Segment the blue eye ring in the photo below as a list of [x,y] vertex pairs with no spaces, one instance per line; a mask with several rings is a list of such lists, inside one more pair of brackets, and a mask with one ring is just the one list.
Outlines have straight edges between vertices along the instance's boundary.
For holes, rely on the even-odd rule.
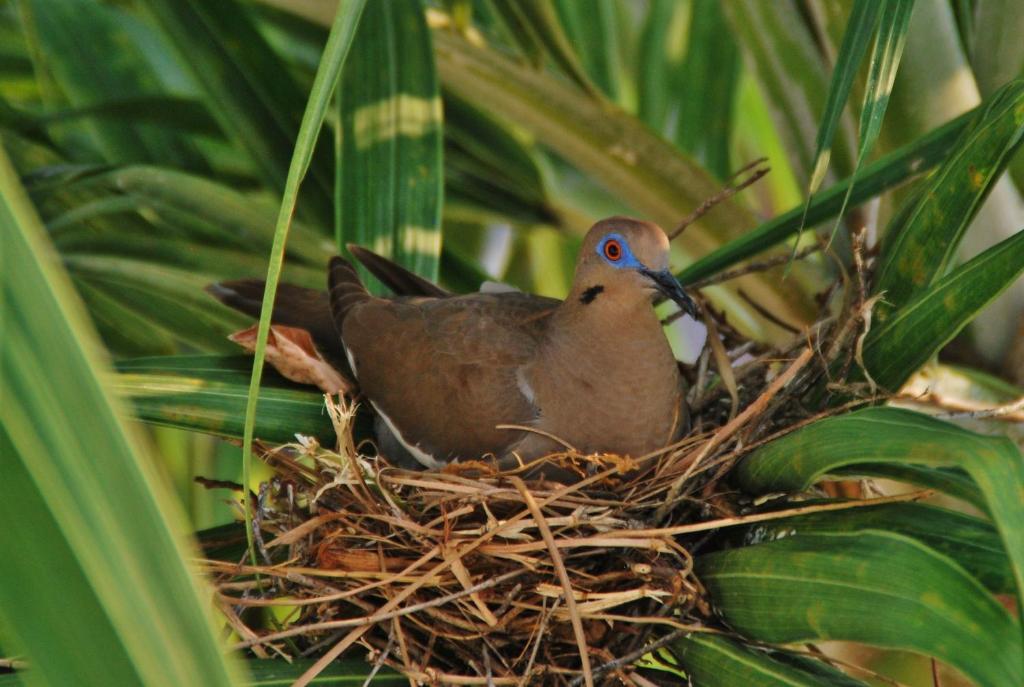
[[626,268],[639,269],[644,266],[636,260],[625,237],[616,232],[607,235],[596,245],[596,252],[607,264],[619,269]]
[[608,260],[612,262],[618,262],[622,259],[624,251],[620,242],[614,238],[609,238],[603,243],[602,252],[603,256]]

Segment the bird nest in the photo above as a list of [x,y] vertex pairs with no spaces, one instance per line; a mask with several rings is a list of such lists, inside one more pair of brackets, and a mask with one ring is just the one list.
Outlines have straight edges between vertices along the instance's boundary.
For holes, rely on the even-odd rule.
[[[220,589],[220,605],[245,647],[259,656],[320,656],[310,675],[358,644],[372,664],[396,669],[418,684],[584,684],[606,675],[637,685],[636,662],[683,632],[715,630],[712,613],[691,558],[716,529],[745,522],[750,506],[723,481],[732,465],[753,448],[820,415],[808,413],[800,399],[834,366],[853,356],[859,327],[827,321],[782,349],[757,349],[708,315],[722,345],[709,346],[701,362],[689,371],[693,390],[693,431],[675,445],[638,459],[564,451],[541,459],[572,479],[554,482],[530,477],[532,464],[501,472],[487,462],[453,464],[438,472],[399,470],[353,439],[355,403],[325,396],[340,442],[332,451],[311,440],[281,447],[257,447],[275,474],[260,490],[252,520],[258,565],[206,561]],[[245,609],[277,605],[286,611],[269,630],[265,618]],[[839,335],[846,341],[825,351],[815,342]]]

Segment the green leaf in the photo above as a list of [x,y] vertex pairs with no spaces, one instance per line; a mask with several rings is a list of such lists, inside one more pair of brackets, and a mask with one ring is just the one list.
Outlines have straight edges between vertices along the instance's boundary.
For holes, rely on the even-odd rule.
[[[153,0],[145,5],[166,33],[204,92],[204,101],[228,137],[241,149],[248,153],[265,181],[280,194],[285,188],[288,168],[305,98],[302,89],[286,65],[272,49],[252,21],[250,9],[235,0],[208,2],[204,0]],[[325,164],[329,157],[324,145],[319,159],[324,162],[311,169],[311,183],[304,194],[303,214],[326,227],[331,216],[331,176]]]
[[519,2],[515,0],[491,0],[492,5],[502,18],[512,36],[524,51],[539,65],[542,61],[543,56],[547,55],[557,68],[582,88],[589,90],[593,88],[577,57],[572,44],[566,34],[552,0],[532,0],[528,2]]
[[[156,76],[147,66],[147,62],[124,23],[127,19],[120,9],[85,0],[28,0],[22,4],[30,34],[38,40],[38,50],[32,53],[40,62],[36,67],[51,74],[63,97],[75,108],[102,107],[107,101],[166,95]],[[115,122],[100,118],[91,118],[87,129],[75,129],[76,136],[88,130],[90,139],[107,162],[121,163],[157,160],[176,167],[206,169],[204,159],[186,138],[166,129],[139,122]],[[81,152],[82,146],[73,146]]]
[[[282,659],[266,660],[253,660],[243,662],[248,674],[248,679],[240,680],[237,684],[253,687],[288,687],[313,665],[314,661],[302,659],[289,662]],[[317,687],[361,687],[365,684],[372,667],[364,661],[352,660],[335,660],[307,684]],[[408,680],[390,668],[383,667],[368,684],[373,685],[408,685]],[[19,687],[30,683],[31,670],[20,673],[0,676],[0,687]],[[115,682],[112,674],[110,684],[130,684]]]
[[741,488],[755,493],[804,490],[824,476],[841,467],[888,463],[960,468],[968,473],[981,490],[1011,562],[1019,600],[1024,596],[1024,540],[1019,536],[1024,530],[1024,504],[1020,497],[1020,485],[1024,484],[1024,456],[1008,438],[981,435],[918,413],[895,408],[877,407],[824,419],[786,435],[756,450],[740,463],[735,473]]
[[[253,359],[248,356],[170,356],[119,361],[117,367],[120,373],[111,382],[112,387],[130,403],[137,418],[148,423],[202,432],[235,439],[243,438],[247,394]],[[333,445],[335,433],[325,409],[322,394],[291,384],[273,375],[269,385],[261,388],[254,430],[254,437],[273,443],[294,442],[296,433],[319,438],[322,445]]]
[[861,115],[857,164],[854,170],[853,177],[872,148],[878,137],[904,47],[914,0],[897,0],[884,3],[870,62],[871,65]]
[[710,592],[714,605],[727,622],[746,636],[765,642],[786,643],[832,639],[854,641],[890,648],[907,649],[935,657],[955,667],[983,687],[997,687],[1024,682],[1024,649],[1020,641],[1020,629],[1005,609],[977,581],[947,557],[910,538],[887,531],[867,530],[854,533],[806,534],[769,543],[703,555],[695,560],[695,571]]
[[675,78],[663,87],[682,95],[677,100],[678,111],[675,130],[675,142],[681,148],[689,152],[719,179],[727,179],[733,172],[729,153],[735,95],[739,78],[740,54],[724,16],[719,0],[697,0],[693,5],[685,59]]
[[899,463],[867,462],[845,467],[840,467],[829,472],[837,477],[859,478],[866,475],[874,477],[885,478],[939,491],[944,494],[962,500],[983,512],[988,512],[987,502],[978,487],[963,470],[956,468],[945,468]]
[[129,308],[103,289],[81,280],[75,280],[75,286],[87,307],[90,315],[105,344],[112,353],[124,355],[169,354],[174,351],[174,338],[171,333],[153,326],[151,321]]
[[250,491],[252,448],[260,387],[275,295],[280,279],[287,241],[298,201],[299,187],[311,164],[319,135],[328,110],[332,92],[338,85],[346,59],[354,41],[359,22],[366,5],[366,0],[354,0],[336,9],[334,21],[315,76],[303,116],[289,167],[275,228],[257,331],[252,370],[246,405],[242,447],[243,451],[242,464],[246,529],[250,558],[255,565],[256,556],[252,535],[252,508]]
[[872,3],[881,13],[871,57],[869,74],[860,119],[859,142],[857,156],[849,187],[832,232],[833,239],[837,232],[860,168],[872,149],[878,137],[904,47],[914,0],[894,0],[886,3]]
[[[0,516],[7,522],[30,522],[33,526],[5,528],[0,559],[0,622],[6,639],[25,652],[34,669],[29,684],[152,684],[231,685],[233,672],[213,631],[207,603],[187,565],[177,526],[184,517],[152,462],[145,457],[118,417],[118,407],[99,378],[103,355],[80,304],[5,153],[0,148],[0,230],[4,236],[2,301],[4,344],[0,349],[0,397],[17,401],[0,403]],[[53,571],[60,571],[61,603],[55,602]]]
[[[856,205],[902,183],[911,178],[932,168],[944,158],[978,110],[975,109],[935,129],[911,143],[888,154],[865,167],[857,176],[857,183],[850,195],[850,202]],[[801,204],[763,224],[701,258],[682,271],[679,276],[684,284],[705,278],[772,247],[799,232],[805,207]],[[806,225],[814,225],[836,216],[842,206],[853,179],[847,178],[815,196],[807,209]]]
[[[737,0],[721,4],[744,54],[746,66],[757,80],[766,95],[777,130],[789,153],[789,161],[800,185],[807,185],[813,174],[815,154],[811,142],[817,133],[829,88],[821,52],[797,2],[785,0],[767,3],[756,0]],[[849,121],[844,120],[839,127],[840,136],[832,144],[834,166],[840,174],[848,173],[852,159],[853,131]]]
[[246,327],[246,318],[226,307],[215,303],[202,289],[216,279],[212,276],[151,262],[123,257],[69,253],[66,258],[68,268],[76,281],[83,280],[93,286],[101,288],[120,303],[174,334],[175,338],[205,350],[227,350],[231,347],[224,340],[228,333]]
[[623,86],[621,76],[621,65],[620,42],[624,37],[624,26],[618,20],[615,4],[612,0],[595,0],[589,3],[581,3],[570,0],[554,0],[559,16],[583,67],[583,71],[598,88],[612,100],[620,102],[623,96]]
[[974,74],[982,95],[987,97],[1010,80],[1024,76],[1024,41],[1019,40],[1024,33],[1024,14],[1015,0],[976,0],[973,4],[975,22],[969,29],[973,38],[969,53]]
[[679,71],[682,63],[691,8],[687,4],[671,0],[652,0],[646,15],[639,38],[635,81],[637,85],[637,112],[640,119],[662,135],[669,135],[671,114],[687,94],[678,92],[673,85],[673,78]]
[[[227,186],[202,177],[156,166],[128,166],[82,179],[79,185],[107,187],[130,198],[137,209],[147,211],[148,218],[155,214],[166,219],[167,223],[206,239],[243,248],[257,255],[263,255],[271,246],[277,209],[275,202],[240,192]],[[288,242],[288,256],[322,269],[333,252],[332,244],[320,233],[297,221]]]
[[887,5],[902,5],[902,2],[888,3],[879,3],[872,0],[855,0],[850,15],[832,74],[815,144],[816,148],[807,192],[808,200],[817,191],[827,172],[833,140],[854,84],[855,77],[872,38],[886,30],[887,26],[879,24],[879,19]]
[[419,0],[368,3],[338,87],[341,111],[341,147],[337,170],[340,186],[334,198],[340,205],[340,225],[335,229],[339,249],[351,241],[394,259],[427,279],[437,280],[441,247],[440,218],[442,195],[442,108],[433,60],[431,38]]
[[193,98],[169,95],[141,95],[106,100],[92,105],[55,110],[39,115],[18,112],[19,119],[13,128],[20,131],[25,131],[67,123],[89,118],[120,123],[152,124],[181,133],[199,134],[214,137],[222,136],[222,131],[205,106]]
[[[521,67],[493,51],[478,49],[457,36],[439,30],[434,36],[438,69],[446,88],[475,106],[500,116],[534,133],[540,141],[591,175],[638,211],[666,227],[671,227],[695,207],[719,190],[718,184],[692,160],[680,154],[625,112],[610,104],[598,102],[584,93],[544,74]],[[751,215],[735,202],[726,201],[702,221],[702,225],[688,228],[687,239],[709,230],[720,240],[738,233],[751,222]]]
[[822,662],[778,651],[767,651],[749,646],[745,646],[731,639],[713,634],[694,633],[671,644],[672,654],[694,685],[743,685],[747,687],[857,687],[865,685]]
[[444,98],[445,172],[444,194],[449,201],[474,203],[482,212],[492,216],[502,214],[509,218],[531,224],[556,222],[534,151],[499,122],[456,96],[447,93]]
[[863,349],[863,361],[873,380],[884,388],[896,390],[918,369],[958,333],[988,304],[1013,283],[1024,271],[1024,230],[1019,232],[983,252],[934,284],[930,289],[915,296],[887,318],[874,325],[866,337]]
[[[1008,559],[996,530],[989,522],[963,513],[921,503],[892,503],[875,506],[865,506],[846,510],[815,512],[731,529],[726,533],[730,540],[742,545],[753,545],[806,534],[823,533],[861,532],[868,530],[885,530],[913,538],[956,561],[995,594],[1014,594],[1014,580]],[[816,502],[800,502],[801,506],[814,506]]]
[[917,199],[915,208],[898,231],[885,236],[872,292],[886,294],[876,311],[876,322],[883,323],[913,298],[929,288],[950,269],[963,235],[986,197],[1024,139],[1024,81],[1016,81],[1007,85],[982,106],[941,167],[927,182],[927,188]]

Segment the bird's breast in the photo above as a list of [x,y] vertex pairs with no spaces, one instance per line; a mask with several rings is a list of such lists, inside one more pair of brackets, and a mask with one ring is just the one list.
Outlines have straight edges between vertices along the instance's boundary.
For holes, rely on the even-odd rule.
[[588,340],[576,339],[571,350],[556,344],[541,354],[526,376],[539,410],[538,428],[557,436],[580,451],[617,453],[636,457],[666,445],[675,438],[681,418],[682,384],[677,364],[666,339],[659,328],[640,341],[633,337],[619,337],[612,333]]

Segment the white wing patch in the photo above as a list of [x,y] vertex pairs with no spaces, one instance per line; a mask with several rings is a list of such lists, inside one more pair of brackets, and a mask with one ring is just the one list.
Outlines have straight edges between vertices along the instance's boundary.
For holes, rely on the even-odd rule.
[[[382,418],[390,432],[406,451],[425,467],[434,469],[444,467],[445,463],[437,460],[432,456],[421,449],[416,445],[411,443],[406,440],[390,418],[381,410],[377,404],[370,400],[371,405],[376,413]],[[344,351],[354,376],[359,377],[354,357],[342,341]]]
[[377,414],[383,419],[389,430],[398,442],[420,463],[426,467],[434,469],[444,467],[446,463],[435,459],[434,457],[424,451],[418,446],[407,441],[392,421],[376,404],[371,401],[371,404]]
[[520,367],[516,370],[515,377],[517,387],[530,404],[535,405],[535,393],[525,376],[524,367]]
[[521,290],[511,285],[505,283],[487,280],[481,283],[478,292],[484,294],[522,293],[524,293]]

